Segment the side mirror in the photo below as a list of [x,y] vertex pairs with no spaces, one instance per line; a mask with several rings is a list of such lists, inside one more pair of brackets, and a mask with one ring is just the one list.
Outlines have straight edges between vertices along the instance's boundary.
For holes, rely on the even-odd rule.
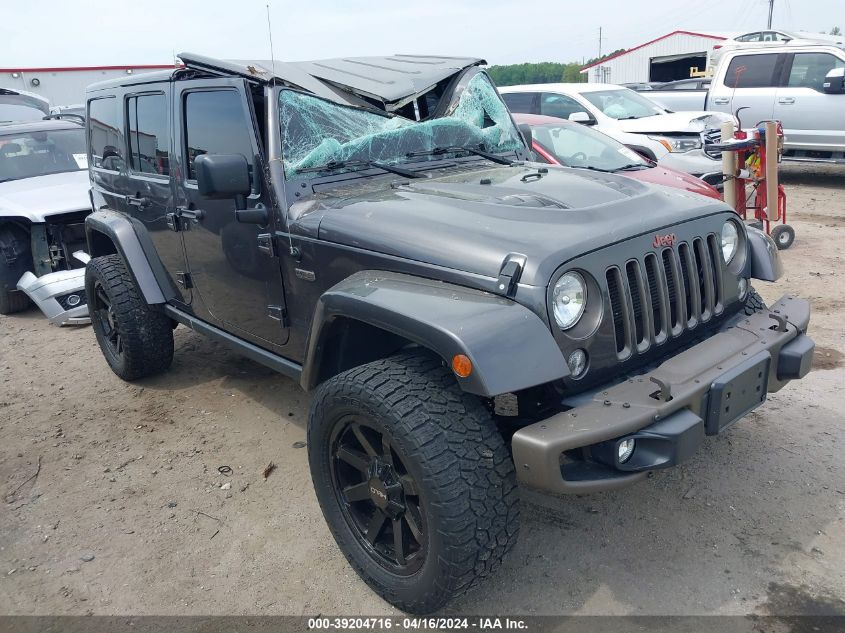
[[194,171],[196,176],[199,194],[205,198],[214,199],[224,199],[243,198],[249,195],[251,191],[248,162],[244,156],[239,154],[201,154],[194,159]]
[[526,146],[529,151],[533,151],[533,134],[531,128],[528,124],[522,123],[517,126],[524,139]]
[[586,112],[582,111],[572,113],[568,116],[568,120],[572,122],[590,125],[594,123],[594,121],[590,115]]
[[825,80],[823,84],[823,89],[826,94],[841,94],[845,93],[845,68],[835,68],[827,73]]

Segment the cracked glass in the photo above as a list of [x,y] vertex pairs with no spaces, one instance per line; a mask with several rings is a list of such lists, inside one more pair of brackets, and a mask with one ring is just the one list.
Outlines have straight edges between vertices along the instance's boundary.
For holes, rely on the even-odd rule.
[[299,171],[347,161],[356,163],[333,171],[337,172],[361,169],[362,161],[391,164],[424,159],[410,154],[445,148],[464,147],[495,153],[514,151],[523,147],[523,141],[512,121],[506,106],[485,73],[478,73],[467,82],[456,103],[444,116],[423,121],[416,121],[399,116],[343,105],[291,89],[282,89],[279,98],[282,151],[285,174],[288,179],[314,178],[326,172]]

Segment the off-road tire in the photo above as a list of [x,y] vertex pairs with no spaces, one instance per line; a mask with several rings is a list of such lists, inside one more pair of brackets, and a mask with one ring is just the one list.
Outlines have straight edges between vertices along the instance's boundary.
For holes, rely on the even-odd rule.
[[[461,391],[454,377],[439,358],[417,353],[405,353],[346,371],[326,381],[318,388],[312,403],[308,433],[309,462],[316,494],[331,532],[352,567],[372,589],[390,603],[407,612],[424,615],[438,609],[494,572],[517,540],[519,520],[518,496],[512,460],[501,436],[484,406],[477,398]],[[378,563],[345,517],[333,472],[332,435],[349,415],[375,420],[388,430],[395,453],[415,479],[427,545],[423,565],[411,575],[396,575]]]
[[[174,348],[171,319],[146,303],[119,254],[112,254],[91,259],[86,267],[85,284],[93,330],[106,360],[114,373],[124,380],[129,381],[163,372],[171,365]],[[99,316],[102,303],[97,291],[102,291],[109,303],[112,318],[120,335],[121,345],[117,348],[109,342],[104,321]]]
[[751,287],[745,300],[745,305],[744,310],[746,315],[749,316],[767,309],[765,302],[755,289]]
[[784,224],[773,227],[770,232],[770,236],[774,241],[779,250],[786,250],[794,243],[795,237],[795,230],[789,225]]
[[11,314],[25,310],[29,305],[29,299],[27,295],[21,291],[13,290],[8,291],[0,289],[0,314]]

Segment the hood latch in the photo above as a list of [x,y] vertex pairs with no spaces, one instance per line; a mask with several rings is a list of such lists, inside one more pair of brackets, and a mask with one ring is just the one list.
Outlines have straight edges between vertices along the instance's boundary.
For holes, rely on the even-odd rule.
[[519,259],[513,258],[510,254],[502,266],[497,281],[497,289],[500,294],[511,298],[515,295],[518,282],[522,272],[523,262]]

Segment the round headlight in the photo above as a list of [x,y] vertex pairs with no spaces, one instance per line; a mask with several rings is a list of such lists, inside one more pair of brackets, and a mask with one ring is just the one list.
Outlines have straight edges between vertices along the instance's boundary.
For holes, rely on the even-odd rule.
[[721,232],[721,245],[724,262],[729,263],[736,254],[739,241],[739,234],[736,223],[727,220],[723,225]]
[[583,314],[586,303],[586,286],[583,278],[579,273],[570,271],[564,274],[554,286],[552,299],[554,318],[559,327],[565,330],[574,326]]

